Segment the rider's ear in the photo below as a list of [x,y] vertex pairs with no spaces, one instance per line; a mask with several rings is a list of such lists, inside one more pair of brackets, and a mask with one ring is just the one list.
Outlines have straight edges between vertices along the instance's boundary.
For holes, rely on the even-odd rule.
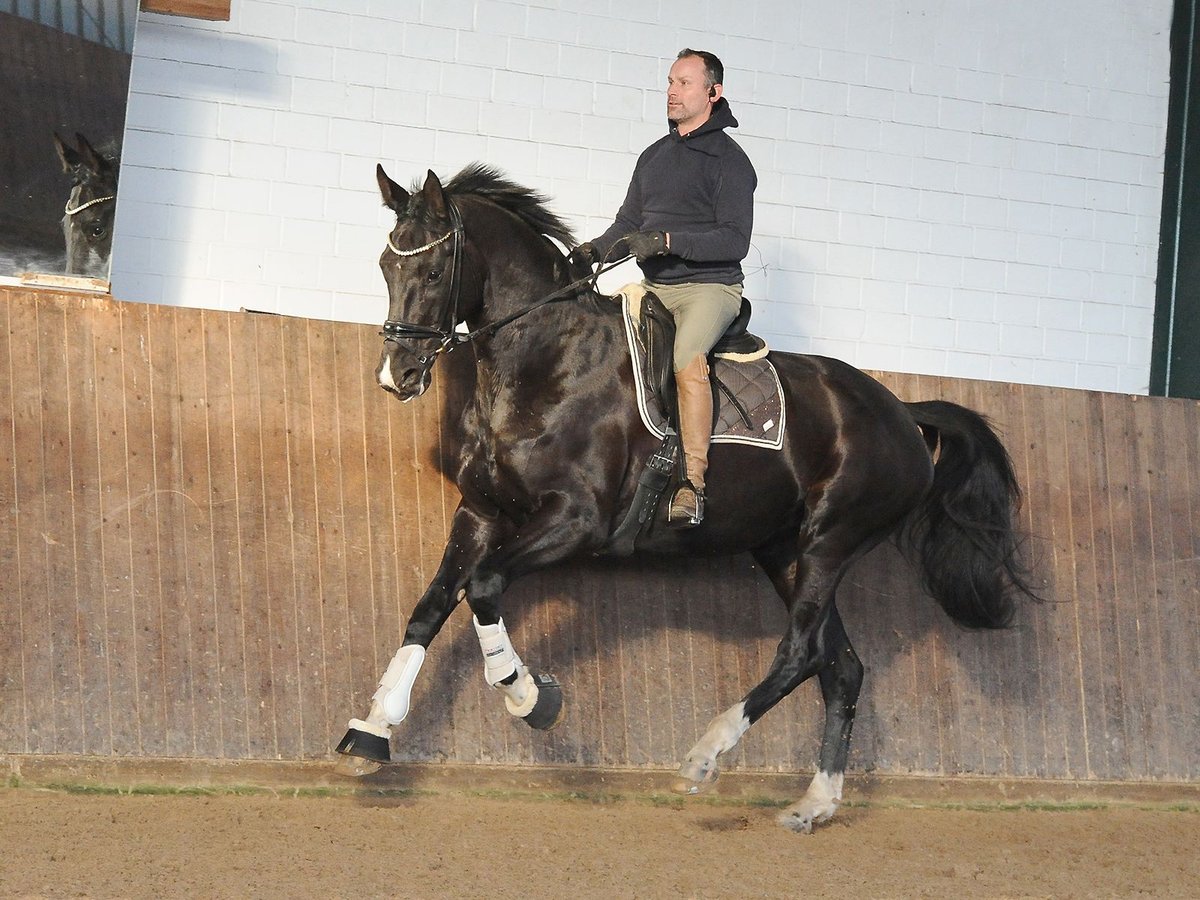
[[447,203],[441,182],[432,170],[428,170],[427,177],[423,187],[422,194],[426,206],[437,218],[443,218],[447,216]]
[[377,164],[376,176],[384,205],[400,216],[407,206],[410,196],[407,191],[388,177],[381,164]]

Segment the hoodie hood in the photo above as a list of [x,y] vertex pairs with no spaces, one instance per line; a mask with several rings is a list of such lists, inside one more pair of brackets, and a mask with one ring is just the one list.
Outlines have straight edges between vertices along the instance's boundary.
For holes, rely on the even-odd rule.
[[680,136],[676,124],[668,119],[669,132],[682,141],[690,142],[707,134],[729,128],[738,128],[738,122],[734,116],[727,100],[723,96],[714,103],[709,118],[699,127],[685,136]]

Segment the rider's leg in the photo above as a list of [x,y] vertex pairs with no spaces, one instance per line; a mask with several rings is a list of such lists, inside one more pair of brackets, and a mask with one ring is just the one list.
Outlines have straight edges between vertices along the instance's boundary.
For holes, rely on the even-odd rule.
[[674,317],[676,328],[674,351],[674,366],[679,403],[680,435],[685,461],[685,480],[672,497],[669,521],[681,528],[699,524],[703,516],[703,491],[706,477],[709,443],[713,421],[712,390],[708,375],[707,353],[738,314],[741,305],[742,285],[732,285],[695,283],[676,285],[647,283]]
[[682,369],[675,373],[678,402],[680,436],[683,449],[685,479],[671,499],[669,519],[672,524],[698,525],[703,517],[703,497],[713,419],[713,401],[707,361],[704,355],[698,354]]

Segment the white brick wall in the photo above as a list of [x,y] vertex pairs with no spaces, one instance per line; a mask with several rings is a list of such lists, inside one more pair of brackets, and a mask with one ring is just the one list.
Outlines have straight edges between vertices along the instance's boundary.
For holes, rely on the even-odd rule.
[[[384,289],[375,264],[390,217],[380,207],[372,170],[378,160],[403,184],[432,168],[446,177],[477,158],[548,194],[583,240],[603,229],[620,203],[637,153],[664,131],[663,84],[673,53],[685,44],[716,51],[727,64],[726,92],[743,126],[735,133],[759,172],[754,245],[747,263],[747,295],[757,302],[754,328],[779,349],[835,355],[861,367],[1139,393],[1147,392],[1168,87],[1170,0],[1089,0],[931,3],[926,0],[780,0],[587,4],[572,0],[379,3],[366,0],[236,0],[229,24],[142,14],[136,41],[112,277],[116,296],[147,301],[375,322],[384,315]],[[611,288],[637,276],[628,265],[602,282]]]

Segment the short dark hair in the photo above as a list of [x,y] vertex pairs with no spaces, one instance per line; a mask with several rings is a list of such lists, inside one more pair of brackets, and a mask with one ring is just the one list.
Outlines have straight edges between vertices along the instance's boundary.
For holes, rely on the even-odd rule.
[[705,66],[706,87],[711,87],[718,84],[723,84],[723,65],[721,61],[715,54],[705,51],[684,48],[677,55],[677,59],[693,56],[700,58]]

